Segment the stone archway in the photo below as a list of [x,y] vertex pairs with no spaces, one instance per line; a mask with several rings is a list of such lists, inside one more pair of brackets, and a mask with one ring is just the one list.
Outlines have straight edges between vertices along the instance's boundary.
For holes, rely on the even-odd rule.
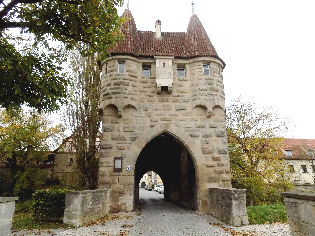
[[138,156],[135,168],[135,181],[134,188],[135,186],[134,197],[136,203],[139,198],[139,186],[138,184],[143,174],[150,170],[152,170],[160,175],[164,184],[164,198],[189,208],[197,209],[197,183],[196,179],[197,174],[192,156],[184,144],[174,136],[168,132],[162,132],[147,143]]
[[204,190],[201,183],[205,182],[205,175],[199,175],[205,172],[205,160],[201,152],[200,145],[198,145],[192,137],[191,137],[179,127],[175,125],[171,124],[160,124],[159,126],[153,127],[145,132],[139,137],[133,143],[130,147],[129,151],[125,155],[126,161],[126,165],[131,166],[131,170],[130,174],[133,175],[133,204],[135,204],[138,199],[138,187],[136,188],[134,187],[138,185],[136,170],[136,163],[142,151],[146,146],[148,144],[157,137],[158,137],[162,134],[167,134],[171,136],[180,144],[183,149],[187,151],[189,158],[193,164],[194,169],[195,173],[195,186],[196,188],[194,192],[195,196],[195,204],[194,208],[200,211],[205,211],[202,205],[203,201],[201,196],[206,194]]

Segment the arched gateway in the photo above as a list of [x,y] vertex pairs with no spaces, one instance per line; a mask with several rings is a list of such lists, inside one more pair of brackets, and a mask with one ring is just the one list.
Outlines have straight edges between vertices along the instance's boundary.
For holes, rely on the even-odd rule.
[[[165,197],[171,200],[203,212],[207,212],[216,205],[209,198],[209,190],[215,188],[231,188],[231,181],[225,124],[225,98],[223,87],[222,71],[225,65],[217,54],[196,14],[192,15],[186,32],[161,32],[161,21],[156,21],[156,32],[138,31],[130,10],[125,10],[123,16],[126,20],[122,26],[125,39],[110,50],[111,56],[102,63],[102,139],[100,153],[99,188],[107,187],[111,188],[110,199],[110,212],[127,211],[132,211],[138,198],[138,186],[140,178],[146,171],[153,170],[160,174],[165,185]],[[215,194],[213,199],[220,195]]]

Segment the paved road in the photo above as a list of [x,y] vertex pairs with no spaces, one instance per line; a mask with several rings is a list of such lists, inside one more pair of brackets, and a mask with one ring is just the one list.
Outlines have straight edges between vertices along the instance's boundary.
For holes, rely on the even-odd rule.
[[140,188],[140,200],[142,211],[142,215],[137,220],[135,225],[130,229],[129,236],[144,235],[170,235],[174,236],[178,235],[229,235],[223,229],[210,225],[207,216],[198,214],[194,211],[185,209],[164,200],[163,199],[163,195],[153,191],[147,191]]

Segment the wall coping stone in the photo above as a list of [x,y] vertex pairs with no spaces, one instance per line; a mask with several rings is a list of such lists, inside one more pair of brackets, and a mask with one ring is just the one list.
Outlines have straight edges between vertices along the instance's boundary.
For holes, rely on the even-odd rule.
[[302,200],[315,201],[315,193],[305,192],[284,192],[283,191],[282,196],[289,198],[293,198]]
[[91,193],[98,192],[106,191],[110,188],[107,187],[105,187],[101,189],[88,190],[76,191],[68,191],[67,194],[72,195],[79,195]]
[[0,203],[9,202],[13,201],[17,201],[18,199],[18,197],[0,197]]

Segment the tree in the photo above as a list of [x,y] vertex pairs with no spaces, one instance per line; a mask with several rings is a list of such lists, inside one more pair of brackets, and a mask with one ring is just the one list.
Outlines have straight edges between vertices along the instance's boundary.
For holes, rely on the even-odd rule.
[[51,126],[51,125],[47,118],[41,115],[23,112],[18,116],[12,116],[4,110],[0,113],[0,163],[11,169],[10,170],[13,177],[19,169],[23,169],[27,166],[37,165],[37,162],[46,160],[49,152],[49,143],[52,138],[60,138],[64,129],[59,125],[55,126]]
[[98,180],[98,167],[99,169],[98,160],[98,153],[97,138],[99,133],[100,123],[100,119],[99,112],[101,83],[100,70],[97,64],[95,56],[81,57],[77,54],[74,54],[73,59],[73,65],[76,81],[73,88],[74,92],[73,103],[69,106],[68,113],[69,111],[70,125],[73,132],[72,136],[74,141],[75,150],[75,154],[77,165],[85,180],[84,184],[86,188],[91,189],[97,188]]
[[287,177],[284,172],[283,155],[281,150],[283,147],[283,140],[280,136],[282,132],[286,130],[286,122],[280,119],[270,110],[266,110],[258,111],[254,104],[242,101],[239,99],[232,103],[227,109],[227,126],[229,150],[231,169],[233,187],[244,188],[247,190],[248,201],[249,205],[275,201],[280,197],[279,192],[287,189],[291,186]]
[[[98,52],[99,57],[98,60],[102,60],[106,57],[107,49],[115,43],[121,36],[118,29],[122,19],[118,16],[116,7],[122,4],[123,0],[57,0],[53,1],[47,0],[9,0],[7,1],[0,1],[0,106],[9,109],[14,109],[19,107],[25,102],[30,106],[40,110],[52,110],[57,109],[67,96],[67,87],[69,84],[69,79],[61,72],[60,61],[61,55],[54,53],[48,54],[42,49],[37,48],[38,42],[42,42],[41,47],[45,47],[45,50],[51,51],[52,47],[48,42],[51,38],[63,42],[67,50],[78,46],[78,43],[85,46],[79,47],[81,54],[88,55]],[[17,49],[17,37],[14,37],[8,33],[8,29],[17,28],[24,33],[31,33],[35,36],[34,41],[34,48],[27,47],[22,49]]]

